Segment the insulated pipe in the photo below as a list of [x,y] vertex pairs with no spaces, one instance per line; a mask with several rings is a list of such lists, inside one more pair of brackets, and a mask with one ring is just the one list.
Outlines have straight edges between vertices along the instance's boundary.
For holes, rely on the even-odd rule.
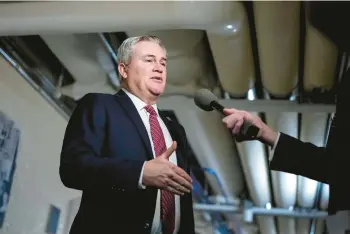
[[305,91],[311,91],[315,88],[321,88],[329,90],[333,87],[335,79],[336,71],[336,67],[338,52],[336,46],[327,38],[321,33],[312,26],[306,16],[306,35],[305,44],[304,73],[304,77],[303,82]]
[[[297,176],[293,174],[283,172],[275,171],[271,171],[272,183],[273,190],[275,201],[277,206],[281,208],[285,208],[294,207],[296,202],[297,188]],[[279,114],[266,113],[266,118],[267,124],[277,131],[282,132],[294,137],[298,137],[298,114],[295,112],[283,112]],[[278,230],[282,233],[289,234],[295,233],[295,220],[291,218],[285,217],[277,217]],[[269,157],[271,158],[274,156],[270,146]]]
[[235,10],[232,14],[232,21],[224,25],[220,26],[219,30],[214,31],[212,30],[207,31],[208,38],[210,46],[216,65],[218,76],[223,89],[234,96],[243,96],[254,86],[254,69],[249,28],[249,24],[245,9],[241,2],[232,2]]
[[[244,174],[246,179],[249,192],[252,200],[256,206],[263,207],[267,204],[271,204],[271,194],[269,180],[269,174],[267,163],[267,158],[265,154],[265,146],[261,142],[255,141],[245,141],[247,142],[236,143],[237,147],[241,160]],[[257,220],[261,234],[273,234],[277,232],[274,221],[271,217],[259,217],[258,215]],[[257,113],[252,113],[253,115],[257,115]]]
[[263,84],[267,91],[275,96],[285,97],[285,96],[290,94],[297,84],[299,53],[299,38],[300,2],[288,2],[284,1],[278,2],[262,2],[258,1],[253,3],[259,56],[261,75]]
[[[326,127],[328,116],[328,114],[324,113],[312,113],[308,114],[302,114],[301,132],[300,139],[305,142],[310,142],[314,144],[319,147],[324,146],[324,140],[326,132]],[[299,207],[309,208],[313,208],[315,203],[316,194],[317,190],[318,182],[302,176],[298,176],[298,189],[297,202]],[[310,224],[310,220],[297,220],[297,233],[304,234],[309,234]],[[314,165],[317,166],[317,163]]]
[[[166,108],[173,109],[179,121],[185,128],[188,140],[201,167],[204,168],[210,168],[216,173],[217,178],[211,175],[206,176],[211,186],[216,194],[227,195],[229,200],[235,200],[243,190],[244,186],[243,175],[241,170],[238,156],[236,152],[234,141],[230,133],[221,121],[222,116],[215,112],[206,112],[197,108],[189,109],[182,109],[182,101],[178,105]],[[221,186],[218,184],[217,177],[222,182]]]

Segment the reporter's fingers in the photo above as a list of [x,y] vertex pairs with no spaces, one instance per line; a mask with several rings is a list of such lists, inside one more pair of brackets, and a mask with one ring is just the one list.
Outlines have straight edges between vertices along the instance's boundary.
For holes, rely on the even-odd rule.
[[242,126],[244,122],[244,119],[239,119],[234,126],[232,130],[233,135],[234,134],[238,134],[239,133]]
[[234,127],[237,122],[238,121],[243,118],[243,116],[238,114],[232,114],[234,115],[230,115],[222,119],[222,121],[226,126],[226,127],[231,129],[232,128]]
[[232,108],[224,108],[223,112],[224,112],[225,115],[230,115],[237,111],[236,109]]

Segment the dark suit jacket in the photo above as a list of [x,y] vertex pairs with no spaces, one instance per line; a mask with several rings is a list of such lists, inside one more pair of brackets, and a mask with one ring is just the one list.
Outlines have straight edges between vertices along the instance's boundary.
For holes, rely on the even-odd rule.
[[270,164],[270,169],[274,170],[287,172],[307,177],[330,185],[329,213],[331,214],[341,210],[350,210],[350,155],[349,151],[350,143],[349,139],[350,129],[350,103],[347,102],[350,100],[350,72],[347,71],[338,88],[336,110],[336,116],[332,123],[326,147],[317,147],[310,143],[305,143],[282,133],[276,147],[273,159]]
[[[135,107],[130,99],[122,90],[115,95],[103,94],[87,94],[79,102],[70,119],[66,130],[62,149],[60,167],[60,177],[65,186],[83,191],[82,199],[80,207],[71,229],[70,234],[106,234],[119,233],[123,234],[130,233],[149,233],[151,229],[155,208],[157,189],[149,187],[144,190],[138,188],[138,182],[143,163],[147,160],[153,159],[151,144],[144,125]],[[189,167],[186,155],[188,145],[184,129],[181,125],[167,119],[161,111],[159,112],[173,139],[177,141],[178,145],[176,152],[179,166],[189,173]],[[192,200],[192,195],[188,194],[181,197],[181,217],[179,233],[188,234],[194,233],[194,224]]]

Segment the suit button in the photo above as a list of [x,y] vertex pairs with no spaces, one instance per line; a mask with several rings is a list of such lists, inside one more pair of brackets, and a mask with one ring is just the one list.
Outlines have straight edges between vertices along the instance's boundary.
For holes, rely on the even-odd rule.
[[147,229],[148,229],[150,225],[148,224],[150,223],[145,223],[144,228]]

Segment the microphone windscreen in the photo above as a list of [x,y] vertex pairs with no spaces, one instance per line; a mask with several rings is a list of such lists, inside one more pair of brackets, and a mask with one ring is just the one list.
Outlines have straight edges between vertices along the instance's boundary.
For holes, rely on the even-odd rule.
[[218,99],[214,94],[207,89],[200,89],[196,91],[194,99],[195,104],[200,108],[206,111],[212,111],[213,109],[211,105],[212,100],[213,101],[217,101]]

